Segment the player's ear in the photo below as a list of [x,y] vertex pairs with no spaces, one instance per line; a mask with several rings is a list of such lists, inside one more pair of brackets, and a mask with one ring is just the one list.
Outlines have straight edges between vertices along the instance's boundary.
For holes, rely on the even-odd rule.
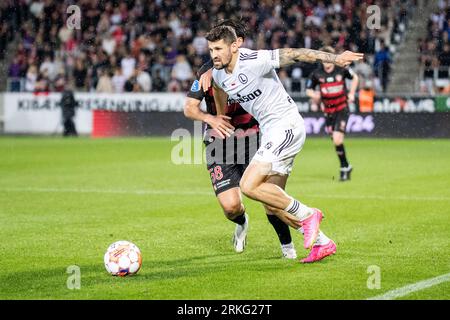
[[233,53],[237,52],[237,51],[239,47],[237,42],[236,41],[231,44],[231,49]]

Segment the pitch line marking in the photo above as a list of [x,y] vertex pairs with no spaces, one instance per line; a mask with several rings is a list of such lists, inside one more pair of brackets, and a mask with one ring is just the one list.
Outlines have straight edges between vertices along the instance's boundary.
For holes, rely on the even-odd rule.
[[[146,195],[213,195],[212,191],[199,190],[199,191],[180,190],[176,191],[172,190],[137,190],[115,189],[80,188],[36,188],[30,187],[28,188],[0,188],[0,191],[5,192],[35,192],[52,193],[50,192],[59,193],[89,193],[112,194],[123,194]],[[337,195],[315,194],[301,194],[300,197],[324,198],[335,199],[362,200],[372,199],[379,200],[411,201],[450,201],[450,196],[431,196],[427,197],[421,196],[391,196],[369,195]]]
[[403,297],[417,291],[423,290],[428,288],[445,282],[450,281],[450,273],[449,273],[433,278],[425,280],[412,284],[396,289],[389,291],[384,294],[372,297],[366,300],[391,300]]

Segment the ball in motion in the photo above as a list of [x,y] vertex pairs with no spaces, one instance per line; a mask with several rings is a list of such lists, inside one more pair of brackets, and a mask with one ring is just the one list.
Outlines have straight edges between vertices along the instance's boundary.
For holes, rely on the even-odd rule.
[[106,270],[113,276],[119,276],[124,277],[124,276],[136,274],[139,270],[141,266],[142,262],[142,258],[141,253],[138,247],[134,244],[128,241],[123,240],[115,242],[109,246],[104,256],[104,262]]

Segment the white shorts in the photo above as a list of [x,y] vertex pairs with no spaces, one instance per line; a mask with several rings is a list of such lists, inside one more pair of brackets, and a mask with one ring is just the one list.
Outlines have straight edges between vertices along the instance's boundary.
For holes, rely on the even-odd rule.
[[268,175],[273,175],[277,174],[288,175],[291,173],[295,156],[300,152],[305,142],[306,134],[303,121],[294,125],[288,125],[285,127],[277,127],[268,129],[262,136],[260,147],[257,151],[252,160],[269,163],[271,164],[271,169]]

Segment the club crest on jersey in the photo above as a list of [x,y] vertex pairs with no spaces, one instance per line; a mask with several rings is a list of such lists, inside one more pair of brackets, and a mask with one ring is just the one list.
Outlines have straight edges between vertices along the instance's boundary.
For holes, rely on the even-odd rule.
[[322,83],[326,82],[325,81],[325,79],[323,78],[319,78],[319,82]]
[[241,72],[238,76],[239,81],[243,84],[244,84],[248,82],[248,79],[246,75],[242,73]]
[[338,82],[342,81],[342,75],[338,75],[340,74],[336,75],[336,81],[338,81]]
[[198,80],[195,80],[192,85],[190,90],[192,91],[190,92],[196,92],[200,91],[200,87],[199,82]]

